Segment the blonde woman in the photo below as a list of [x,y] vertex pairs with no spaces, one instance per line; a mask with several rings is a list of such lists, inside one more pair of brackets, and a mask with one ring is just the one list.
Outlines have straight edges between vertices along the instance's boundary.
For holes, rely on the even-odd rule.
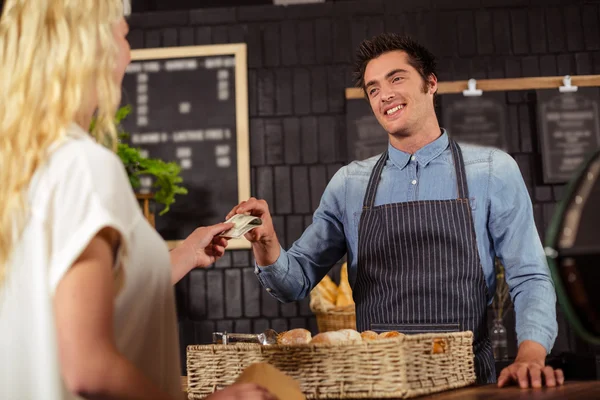
[[[0,396],[4,400],[53,400],[79,398],[98,399],[182,399],[179,377],[178,339],[172,285],[195,266],[208,266],[224,253],[226,242],[213,236],[232,226],[223,224],[197,229],[180,247],[169,254],[163,241],[143,218],[119,159],[111,150],[116,142],[112,117],[119,102],[120,86],[130,56],[122,0],[6,0],[0,22]],[[266,399],[271,397],[256,385],[236,385],[213,395],[211,399]],[[92,134],[85,131],[95,113],[98,121]]]

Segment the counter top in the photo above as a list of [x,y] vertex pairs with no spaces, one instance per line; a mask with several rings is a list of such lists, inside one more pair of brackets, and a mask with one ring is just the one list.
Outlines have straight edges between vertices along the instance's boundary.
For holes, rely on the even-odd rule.
[[[527,389],[523,390],[515,386],[498,389],[496,385],[491,385],[473,386],[459,389],[451,390],[440,393],[418,397],[418,399],[437,400],[494,400],[517,399],[555,400],[580,399],[600,399],[600,381],[567,381],[562,387],[534,389]],[[187,378],[182,376],[182,384],[185,392],[187,389]]]

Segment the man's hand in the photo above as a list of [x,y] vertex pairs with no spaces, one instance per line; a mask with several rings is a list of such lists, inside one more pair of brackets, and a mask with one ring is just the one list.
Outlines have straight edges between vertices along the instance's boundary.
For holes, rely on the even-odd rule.
[[542,380],[548,388],[564,384],[564,376],[562,370],[558,369],[554,370],[551,366],[545,366],[546,351],[543,346],[536,342],[527,340],[522,342],[519,348],[517,356],[513,364],[510,365],[502,370],[498,379],[498,387],[502,387],[507,385],[512,382],[518,384],[523,390],[530,387],[537,388],[542,387]]
[[276,398],[265,389],[262,387],[253,383],[241,383],[239,384],[234,384],[209,396],[206,400],[276,400]]
[[246,201],[242,202],[236,206],[226,215],[226,220],[237,214],[248,214],[259,217],[263,223],[258,227],[253,229],[244,235],[246,239],[252,243],[255,258],[259,266],[266,266],[275,263],[280,253],[280,245],[276,235],[268,205],[265,200],[260,200],[252,197]]

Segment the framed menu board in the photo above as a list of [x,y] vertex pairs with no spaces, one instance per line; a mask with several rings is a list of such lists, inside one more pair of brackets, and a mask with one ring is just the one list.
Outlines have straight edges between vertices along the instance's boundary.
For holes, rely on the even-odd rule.
[[543,168],[543,178],[545,183],[566,183],[592,152],[600,147],[600,123],[598,106],[599,100],[599,93],[597,88],[580,88],[575,92],[561,93],[556,90],[537,90],[538,108],[538,123],[540,136]]
[[[139,149],[148,157],[177,162],[182,169],[183,185],[189,193],[177,197],[169,212],[156,218],[156,229],[172,248],[198,227],[223,222],[227,213],[237,204],[250,197],[250,178],[246,44],[234,44],[134,50],[123,82],[121,103],[132,106],[132,112],[121,124],[129,135],[128,144]],[[242,238],[230,240],[228,248],[250,248],[249,242]],[[151,190],[152,181],[142,179],[142,192]]]

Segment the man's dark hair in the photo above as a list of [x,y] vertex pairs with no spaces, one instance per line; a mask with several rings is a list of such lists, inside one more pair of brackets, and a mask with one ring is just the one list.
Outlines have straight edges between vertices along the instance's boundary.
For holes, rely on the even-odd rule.
[[428,86],[429,77],[433,75],[437,77],[435,56],[423,46],[409,37],[400,35],[393,33],[383,33],[370,39],[364,40],[359,46],[356,52],[356,60],[354,70],[354,77],[355,85],[365,90],[365,86],[364,75],[366,67],[369,61],[385,53],[393,51],[404,51],[408,56],[408,63],[417,70],[421,76],[424,82],[424,87]]

